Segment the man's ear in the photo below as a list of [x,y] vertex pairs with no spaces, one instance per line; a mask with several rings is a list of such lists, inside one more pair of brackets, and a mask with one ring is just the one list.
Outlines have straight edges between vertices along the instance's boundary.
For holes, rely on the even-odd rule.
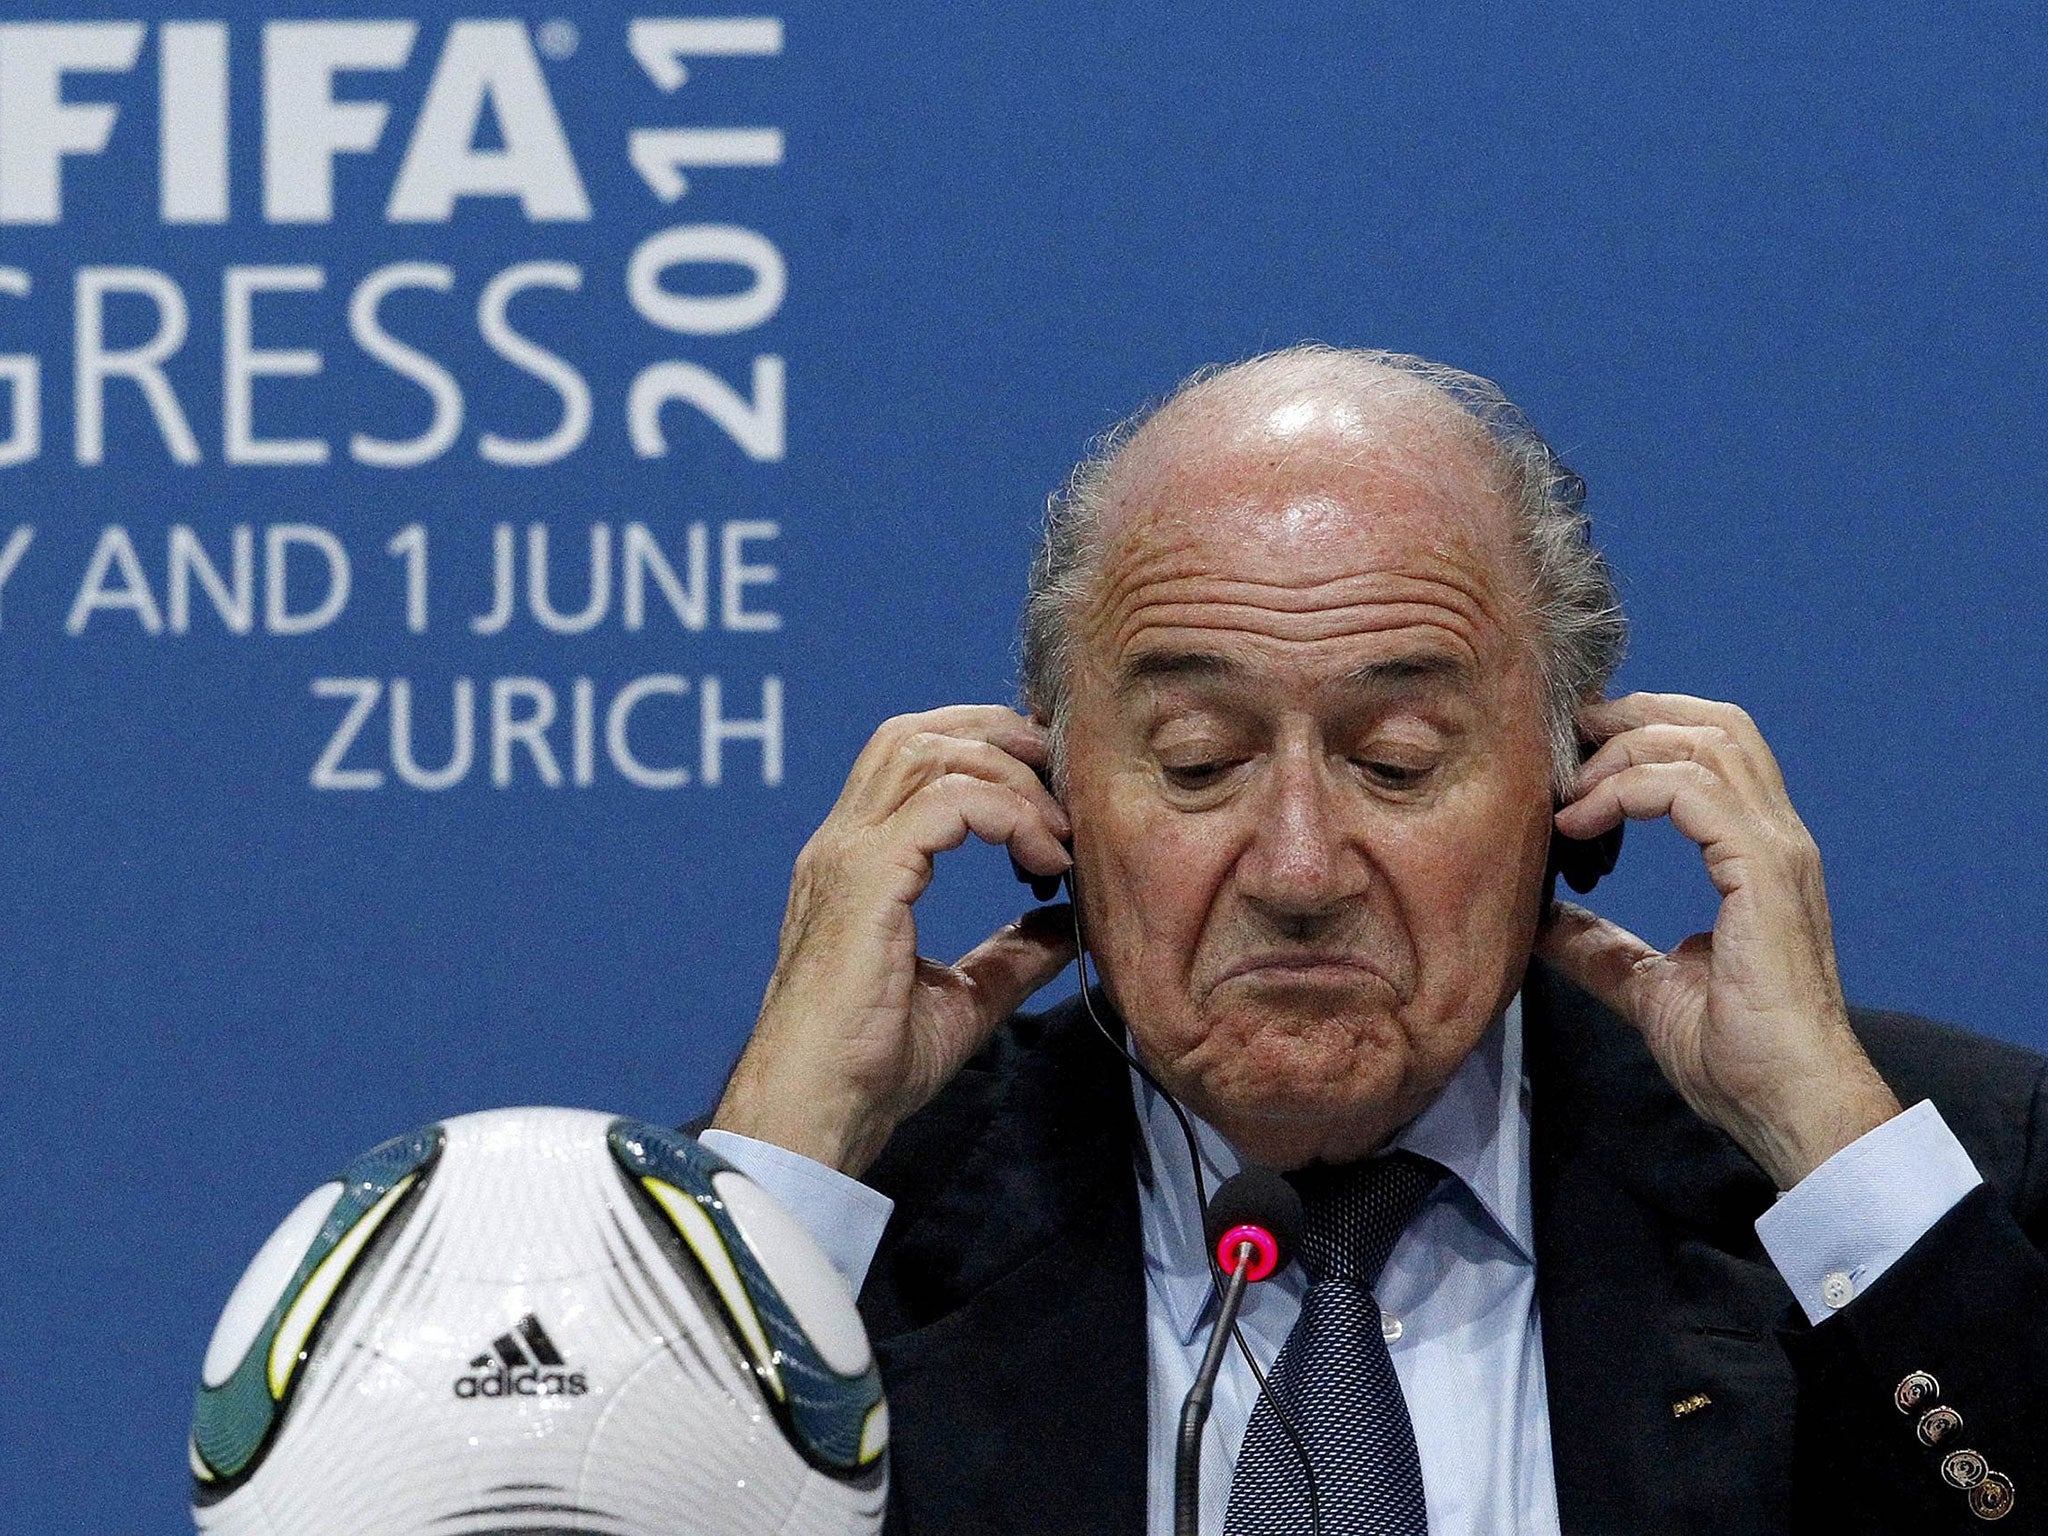
[[1051,745],[1051,754],[1047,764],[1037,770],[1038,777],[1052,795],[1064,805],[1064,765],[1062,761],[1060,734],[1055,728],[1050,714],[1035,707],[1030,714],[1031,722],[1046,731]]

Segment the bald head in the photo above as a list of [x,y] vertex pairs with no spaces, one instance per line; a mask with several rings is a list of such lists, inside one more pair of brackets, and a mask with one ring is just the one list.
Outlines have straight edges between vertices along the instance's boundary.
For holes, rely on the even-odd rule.
[[1461,485],[1500,480],[1500,456],[1480,424],[1440,387],[1417,373],[1396,368],[1368,353],[1299,349],[1268,355],[1194,379],[1151,414],[1112,452],[1107,480],[1112,503],[1204,456],[1269,455],[1274,472],[1304,477],[1383,469],[1421,480],[1455,479]]
[[1574,713],[1580,700],[1600,694],[1620,659],[1626,629],[1605,563],[1589,542],[1582,487],[1496,386],[1472,375],[1402,354],[1301,346],[1193,376],[1158,406],[1106,433],[1051,503],[1023,620],[1023,690],[1027,707],[1061,735],[1076,636],[1104,616],[1101,574],[1133,537],[1170,540],[1193,531],[1191,519],[1237,519],[1236,536],[1276,548],[1284,561],[1291,540],[1317,537],[1319,520],[1423,509],[1433,539],[1471,561],[1485,551],[1540,675],[1555,776],[1561,785],[1576,767]]
[[1434,384],[1360,353],[1292,352],[1264,357],[1209,376],[1184,389],[1133,433],[1107,466],[1091,567],[1099,570],[1105,557],[1133,527],[1232,511],[1234,505],[1285,505],[1295,517],[1341,506],[1368,514],[1419,503],[1441,509],[1447,537],[1469,534],[1498,540],[1506,552],[1514,535],[1501,456],[1478,422]]

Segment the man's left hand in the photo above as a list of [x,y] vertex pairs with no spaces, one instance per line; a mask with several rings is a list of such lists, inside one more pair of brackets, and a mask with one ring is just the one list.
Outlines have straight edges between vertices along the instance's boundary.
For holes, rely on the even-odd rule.
[[1852,1033],[1838,976],[1819,850],[1792,806],[1773,755],[1747,713],[1732,705],[1678,695],[1637,693],[1585,709],[1581,725],[1602,744],[1585,765],[1554,825],[1564,837],[1591,838],[1627,820],[1666,818],[1700,848],[1722,904],[1712,932],[1693,935],[1666,955],[1620,926],[1573,905],[1558,903],[1539,936],[1536,952],[1640,1029],[1660,1068],[1697,1113],[1726,1132],[1785,1190],[1830,1156],[1901,1110]]

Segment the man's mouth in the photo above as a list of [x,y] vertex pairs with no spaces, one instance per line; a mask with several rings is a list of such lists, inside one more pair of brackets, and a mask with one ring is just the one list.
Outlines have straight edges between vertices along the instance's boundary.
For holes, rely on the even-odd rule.
[[1388,985],[1385,975],[1375,966],[1356,954],[1324,951],[1276,950],[1244,956],[1227,967],[1218,979],[1217,986],[1239,979],[1274,985],[1359,986],[1369,980]]

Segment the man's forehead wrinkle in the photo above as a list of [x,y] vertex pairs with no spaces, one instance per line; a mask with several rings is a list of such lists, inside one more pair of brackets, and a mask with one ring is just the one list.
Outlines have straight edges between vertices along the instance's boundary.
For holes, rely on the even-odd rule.
[[1434,641],[1471,658],[1470,665],[1477,670],[1486,632],[1473,618],[1432,602],[1348,606],[1281,613],[1260,605],[1205,602],[1187,604],[1149,603],[1129,613],[1111,636],[1111,655],[1132,656],[1148,646],[1186,645],[1180,637],[1195,633],[1242,637],[1255,645],[1262,641],[1296,645],[1352,639],[1403,631],[1427,631]]
[[[1277,588],[1254,583],[1166,582],[1126,595],[1106,611],[1100,656],[1131,659],[1148,652],[1226,652],[1256,656],[1268,647],[1376,642],[1377,636],[1405,648],[1408,656],[1439,656],[1476,679],[1488,672],[1488,657],[1497,653],[1499,629],[1484,607],[1463,585],[1414,576],[1385,574],[1303,589]],[[1345,671],[1361,670],[1355,660]]]
[[1442,609],[1459,628],[1473,630],[1498,625],[1508,606],[1498,565],[1474,530],[1451,525],[1420,542],[1413,516],[1361,520],[1356,507],[1312,502],[1290,506],[1277,516],[1267,508],[1165,514],[1106,552],[1086,627],[1121,649],[1139,625],[1172,610],[1183,621],[1205,606],[1215,612],[1204,624],[1288,629],[1285,616],[1354,613],[1351,621],[1366,629],[1380,627],[1367,611],[1395,605]]
[[[1140,645],[1125,655],[1116,680],[1119,695],[1132,693],[1155,683],[1226,681],[1248,675],[1249,669],[1241,660],[1199,647],[1198,641],[1188,640],[1173,646]],[[1473,664],[1465,655],[1434,646],[1372,661],[1347,669],[1336,681],[1354,691],[1369,692],[1440,683],[1455,687],[1469,687],[1479,680]],[[1388,629],[1428,628],[1427,619],[1419,614],[1404,615],[1409,622],[1389,624]]]
[[1397,606],[1441,607],[1484,623],[1487,604],[1494,595],[1491,583],[1476,580],[1455,560],[1444,560],[1436,570],[1365,570],[1326,575],[1302,572],[1227,575],[1208,569],[1140,568],[1110,585],[1103,598],[1104,610],[1140,611],[1152,607],[1191,607],[1252,608],[1281,615],[1306,615]]

